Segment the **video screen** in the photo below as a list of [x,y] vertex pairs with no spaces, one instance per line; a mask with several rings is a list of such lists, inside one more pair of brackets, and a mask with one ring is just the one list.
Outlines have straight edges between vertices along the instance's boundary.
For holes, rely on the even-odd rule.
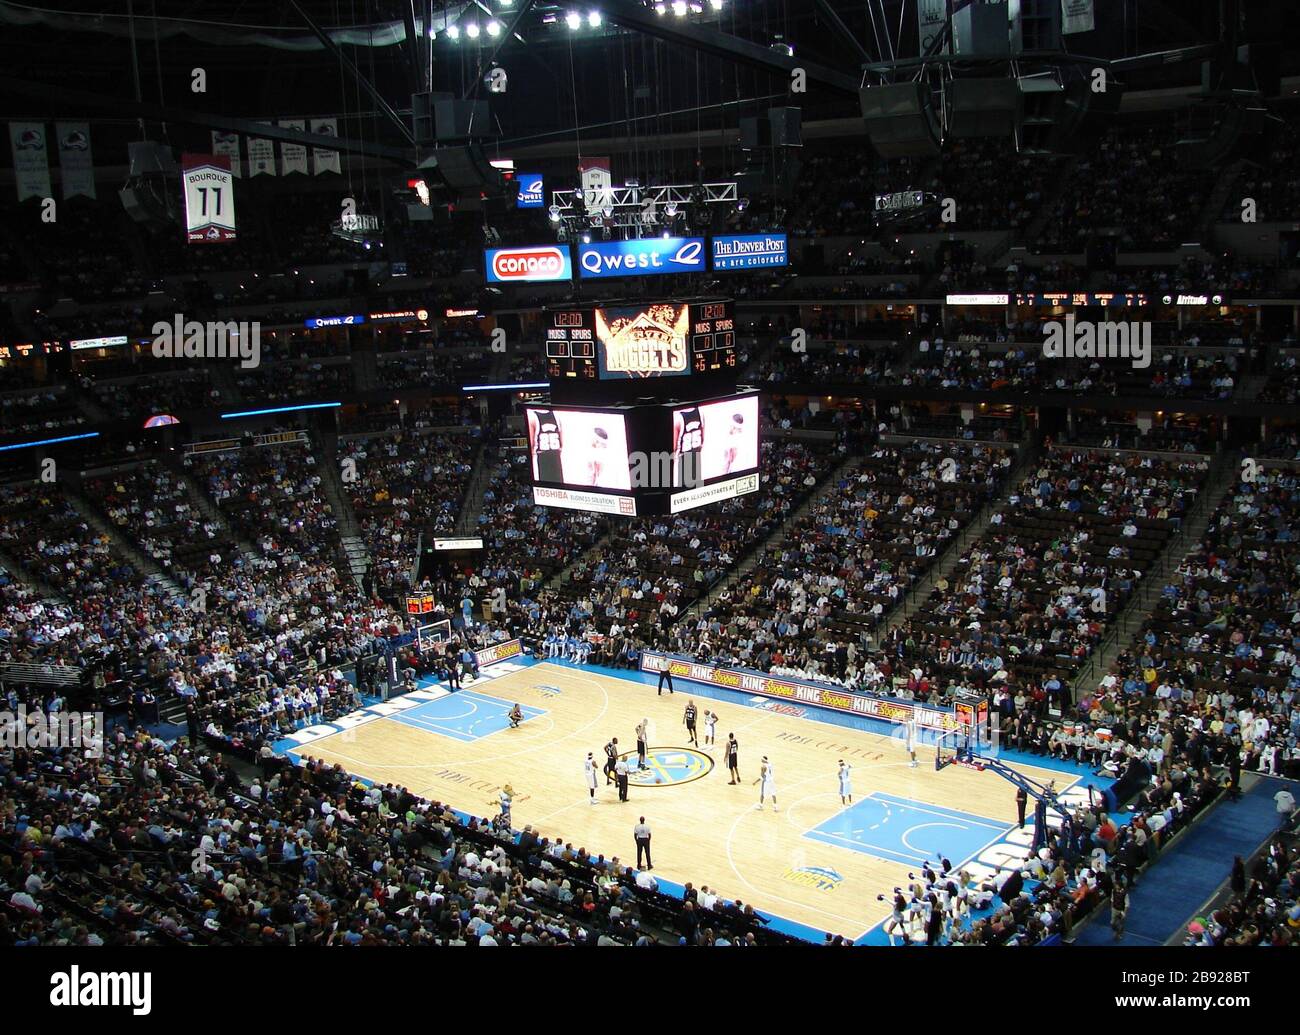
[[612,412],[530,407],[526,411],[533,478],[538,483],[577,487],[632,491],[625,416]]
[[758,395],[749,395],[675,408],[673,412],[673,479],[676,486],[690,486],[755,470],[759,465]]
[[690,331],[689,305],[684,304],[661,303],[644,305],[599,308],[595,311],[600,379],[626,379],[684,375],[690,373],[688,346]]

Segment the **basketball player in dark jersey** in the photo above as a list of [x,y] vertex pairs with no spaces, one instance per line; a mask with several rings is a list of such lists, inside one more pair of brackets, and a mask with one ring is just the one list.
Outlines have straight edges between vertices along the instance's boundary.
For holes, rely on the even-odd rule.
[[539,482],[560,483],[564,482],[562,464],[562,439],[558,420],[552,410],[536,410],[537,428],[532,446],[535,463],[535,473]]
[[675,466],[674,475],[674,487],[693,487],[699,478],[700,459],[703,443],[703,424],[701,415],[698,407],[690,407],[681,411],[680,417],[681,423],[673,449]]
[[693,700],[688,700],[684,713],[684,723],[693,745],[698,746],[698,741],[696,728],[697,714],[697,710]]
[[731,777],[728,784],[736,784],[740,783],[738,768],[738,743],[734,733],[729,733],[725,751],[725,758]]

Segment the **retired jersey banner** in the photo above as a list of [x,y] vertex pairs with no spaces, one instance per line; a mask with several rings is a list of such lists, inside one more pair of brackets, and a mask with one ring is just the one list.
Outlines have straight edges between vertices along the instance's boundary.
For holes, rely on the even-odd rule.
[[242,177],[240,136],[236,133],[213,130],[212,135],[212,154],[229,158],[232,175],[236,178]]
[[277,175],[274,144],[272,140],[261,138],[249,138],[249,161],[250,177],[262,174]]
[[184,190],[187,243],[220,243],[236,240],[236,223],[233,181],[228,158],[220,156],[185,154],[182,158],[182,175]]
[[[931,52],[938,38],[943,31],[948,19],[948,0],[917,0],[917,12],[919,33],[920,53],[925,54]],[[932,51],[936,53],[946,53],[951,49],[946,42],[942,47]]]
[[[307,155],[307,149],[305,145],[281,141],[281,171],[283,175],[294,173],[308,174]],[[305,130],[305,120],[280,120],[279,125],[284,128],[289,128],[301,131]]]
[[[312,148],[313,169],[315,176],[327,172],[341,174],[340,158],[338,150]],[[327,136],[338,138],[337,118],[323,118],[310,120],[310,133]]]
[[954,730],[960,725],[953,711],[922,706],[900,699],[869,696],[838,688],[746,670],[726,668],[647,651],[641,653],[640,670],[658,675],[660,659],[667,658],[671,676],[802,705],[810,705],[901,724],[915,721],[921,726]]
[[579,169],[585,204],[589,210],[599,209],[609,203],[613,184],[609,157],[587,157],[580,160]]
[[76,196],[96,198],[96,193],[89,124],[84,122],[60,122],[55,125],[61,173],[62,189],[64,199]]
[[30,197],[46,198],[52,196],[48,164],[46,135],[44,123],[10,122],[10,133],[18,201],[22,201]]
[[1062,33],[1067,34],[1093,31],[1095,27],[1095,7],[1094,0],[1061,0],[1062,14]]

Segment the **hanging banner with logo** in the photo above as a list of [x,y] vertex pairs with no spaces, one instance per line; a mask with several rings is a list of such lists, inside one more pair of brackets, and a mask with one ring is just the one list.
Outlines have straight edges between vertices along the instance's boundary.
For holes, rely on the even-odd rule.
[[580,275],[583,279],[654,275],[659,274],[705,272],[706,251],[703,238],[657,237],[637,240],[583,243],[577,245]]
[[276,175],[274,142],[268,139],[260,138],[250,138],[248,147],[249,151],[249,160],[250,178],[262,174]]
[[544,178],[541,174],[523,173],[517,173],[516,177],[519,187],[517,199],[517,208],[523,209],[534,208],[541,208],[545,205],[544,194]]
[[49,174],[45,128],[42,123],[11,122],[10,133],[18,200],[22,201],[29,197],[47,198],[52,196]]
[[236,223],[232,173],[229,167],[229,159],[223,156],[184,154],[182,158],[182,175],[184,190],[187,243],[220,243],[236,240]]
[[1063,34],[1090,32],[1094,30],[1095,24],[1094,0],[1061,0],[1062,16],[1062,30]]
[[229,158],[232,175],[236,178],[242,177],[240,139],[238,133],[215,130],[212,133],[212,154]]
[[[917,9],[920,45],[920,54],[930,53],[936,39],[943,31],[948,19],[948,0],[917,0]],[[932,53],[948,53],[950,48],[948,42]]]
[[[294,173],[308,174],[307,157],[307,149],[305,145],[281,141],[281,169],[282,175],[288,175]],[[289,128],[301,131],[305,130],[305,120],[280,120],[279,125],[284,128]]]
[[84,122],[60,122],[55,125],[59,155],[63,195],[64,199],[76,196],[96,198],[96,193],[89,124]]
[[589,210],[600,208],[609,203],[612,186],[612,177],[610,159],[606,158],[584,158],[580,160],[579,169],[585,204]]
[[[314,171],[316,175],[326,172],[341,174],[339,151],[317,148],[313,148],[312,152]],[[338,138],[337,118],[323,118],[310,120],[310,133]]]
[[549,244],[484,250],[487,283],[537,282],[552,282],[572,280],[572,268],[568,244]]

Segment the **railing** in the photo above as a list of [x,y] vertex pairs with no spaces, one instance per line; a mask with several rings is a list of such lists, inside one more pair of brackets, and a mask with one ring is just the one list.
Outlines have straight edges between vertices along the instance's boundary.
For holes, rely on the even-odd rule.
[[80,667],[71,666],[12,662],[0,663],[0,682],[14,682],[35,685],[78,687],[82,684],[84,672]]

